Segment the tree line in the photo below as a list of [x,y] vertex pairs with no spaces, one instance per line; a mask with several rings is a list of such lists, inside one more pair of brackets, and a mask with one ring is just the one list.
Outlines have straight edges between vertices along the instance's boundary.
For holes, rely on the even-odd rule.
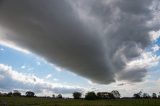
[[[0,91],[0,96],[9,96],[7,97],[14,96],[24,96],[20,94],[22,93],[21,92],[17,90],[12,91],[14,92],[2,93]],[[35,93],[31,91],[27,91],[25,94],[26,97],[35,97]]]
[[140,92],[133,94],[133,98],[138,99],[142,99],[140,98],[146,99],[150,99],[151,98],[155,99],[160,98],[160,91],[158,95],[156,93],[152,93],[152,95],[148,95],[150,94],[144,92],[144,94],[141,90]]
[[[94,91],[88,92],[85,94],[84,99],[89,100],[105,99],[117,99],[121,98],[121,96],[119,92],[120,91],[114,90],[110,92],[99,92],[95,93]],[[0,91],[0,96],[5,96],[9,97],[13,96],[17,96],[21,97],[19,96],[28,97],[36,97],[35,93],[31,91],[28,91],[24,94],[26,95],[21,95],[21,92],[17,90],[12,91],[14,92],[2,93]],[[151,99],[151,98],[155,99],[160,98],[160,92],[158,96],[156,93],[152,93],[152,95],[147,94],[149,93],[143,93],[141,90],[140,92],[133,94],[133,97],[131,98],[140,99],[142,98],[147,99]],[[80,92],[74,92],[72,95],[74,99],[83,99],[82,97],[82,93]],[[53,98],[57,99],[61,99],[63,98],[62,94],[58,94],[58,95],[53,94],[52,97]]]
[[[90,92],[88,92],[86,93],[84,98],[88,100],[99,99],[109,99],[120,98],[120,93],[116,90],[111,91],[113,92],[101,92],[95,93],[94,91]],[[14,92],[2,93],[0,93],[0,96],[9,96],[7,97],[14,96],[19,96],[32,97],[36,97],[35,93],[31,91],[28,91],[24,94],[26,95],[21,95],[21,92],[17,90],[12,91]],[[82,93],[80,92],[73,92],[72,96],[73,96],[74,99],[81,99],[82,97]],[[63,98],[62,94],[58,94],[56,97],[54,93],[52,96],[52,98],[56,98],[60,99]]]

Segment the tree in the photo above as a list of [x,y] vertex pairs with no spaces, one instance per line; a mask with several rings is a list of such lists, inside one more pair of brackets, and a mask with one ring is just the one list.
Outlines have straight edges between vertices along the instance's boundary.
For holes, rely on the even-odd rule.
[[0,92],[0,96],[3,96],[3,93]]
[[74,92],[73,95],[74,99],[80,99],[82,94],[83,93],[78,92]]
[[141,98],[143,95],[142,96],[142,91],[139,92],[134,94],[133,97],[137,99]]
[[13,96],[21,96],[21,94],[18,90],[14,90],[13,92]]
[[113,94],[109,92],[98,92],[97,94],[97,98],[100,99],[114,99],[115,98]]
[[151,98],[149,94],[147,93],[143,93],[143,98],[144,98],[146,99]]
[[0,91],[0,96],[7,96],[7,93],[1,93]]
[[52,98],[55,98],[55,95],[53,93]]
[[98,100],[99,99],[103,99],[103,96],[101,92],[98,92],[97,95]]
[[140,97],[141,99],[143,92],[141,91],[138,93],[137,93]]
[[88,92],[87,94],[86,92],[85,99],[88,100],[93,100],[97,99],[97,97],[95,93],[96,92]]
[[62,94],[58,94],[57,97],[58,99],[62,99]]
[[114,98],[120,98],[121,95],[120,95],[119,91],[115,90],[114,89],[111,93],[113,94]]
[[139,94],[137,94],[137,93],[132,96],[136,99],[137,99],[141,98]]
[[152,98],[155,99],[157,98],[157,94],[156,93],[152,93]]
[[158,97],[159,99],[160,97],[160,91]]
[[27,97],[34,97],[35,95],[35,93],[31,91],[27,91],[26,94]]
[[6,95],[8,96],[12,96],[13,95],[12,92],[10,92]]
[[109,99],[115,99],[115,96],[111,93],[109,93],[108,97],[109,95]]

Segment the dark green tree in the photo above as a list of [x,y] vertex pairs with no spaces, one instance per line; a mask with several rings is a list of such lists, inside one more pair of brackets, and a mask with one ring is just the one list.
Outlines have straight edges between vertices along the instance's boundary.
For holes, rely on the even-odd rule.
[[52,98],[55,98],[55,94],[54,95],[53,93]]
[[78,92],[74,92],[73,95],[74,99],[80,99],[82,95],[82,93]]
[[160,91],[158,97],[159,99],[160,97]]
[[7,95],[8,97],[9,95],[9,97],[13,95],[12,91],[11,93],[10,91]]
[[26,97],[34,97],[35,95],[35,93],[31,91],[27,91],[26,93]]
[[115,96],[111,93],[109,93],[108,97],[109,95],[109,99],[115,99]]
[[96,92],[91,91],[93,92],[90,92],[86,93],[85,98],[87,100],[93,100],[97,99],[97,97],[95,93]]
[[143,98],[147,99],[151,98],[149,94],[147,93],[143,93]]
[[157,98],[157,94],[156,93],[152,93],[152,98],[155,99]]
[[13,92],[13,96],[21,96],[21,94],[18,90],[14,90]]
[[62,94],[58,94],[57,97],[58,99],[62,99],[62,97],[63,99]]
[[121,95],[120,95],[119,91],[115,90],[114,90],[111,92],[114,96],[114,98],[120,98]]
[[136,93],[132,96],[136,99],[140,99],[141,98],[139,94]]

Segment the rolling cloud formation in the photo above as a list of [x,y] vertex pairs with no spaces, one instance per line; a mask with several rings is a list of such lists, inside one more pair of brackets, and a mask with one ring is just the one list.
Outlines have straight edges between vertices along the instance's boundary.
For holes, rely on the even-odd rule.
[[150,42],[149,32],[151,31],[150,24],[147,23],[152,20],[152,16],[150,8],[152,4],[152,0],[0,0],[0,26],[1,30],[5,33],[0,35],[0,41],[12,42],[18,46],[26,49],[43,57],[50,62],[59,66],[67,69],[77,74],[90,79],[95,82],[104,84],[108,84],[113,82],[117,80],[123,80],[131,82],[137,82],[142,81],[146,74],[146,67],[137,67],[131,66],[128,68],[127,62],[128,63],[140,57],[144,50]]

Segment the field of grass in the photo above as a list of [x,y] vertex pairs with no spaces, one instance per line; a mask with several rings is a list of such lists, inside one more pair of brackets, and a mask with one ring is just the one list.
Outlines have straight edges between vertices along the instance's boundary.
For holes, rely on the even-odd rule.
[[[66,99],[60,99],[44,98],[35,98],[19,97],[0,97],[0,106],[160,106],[160,99],[123,99],[107,100],[82,100]],[[8,105],[3,105],[6,104]]]

